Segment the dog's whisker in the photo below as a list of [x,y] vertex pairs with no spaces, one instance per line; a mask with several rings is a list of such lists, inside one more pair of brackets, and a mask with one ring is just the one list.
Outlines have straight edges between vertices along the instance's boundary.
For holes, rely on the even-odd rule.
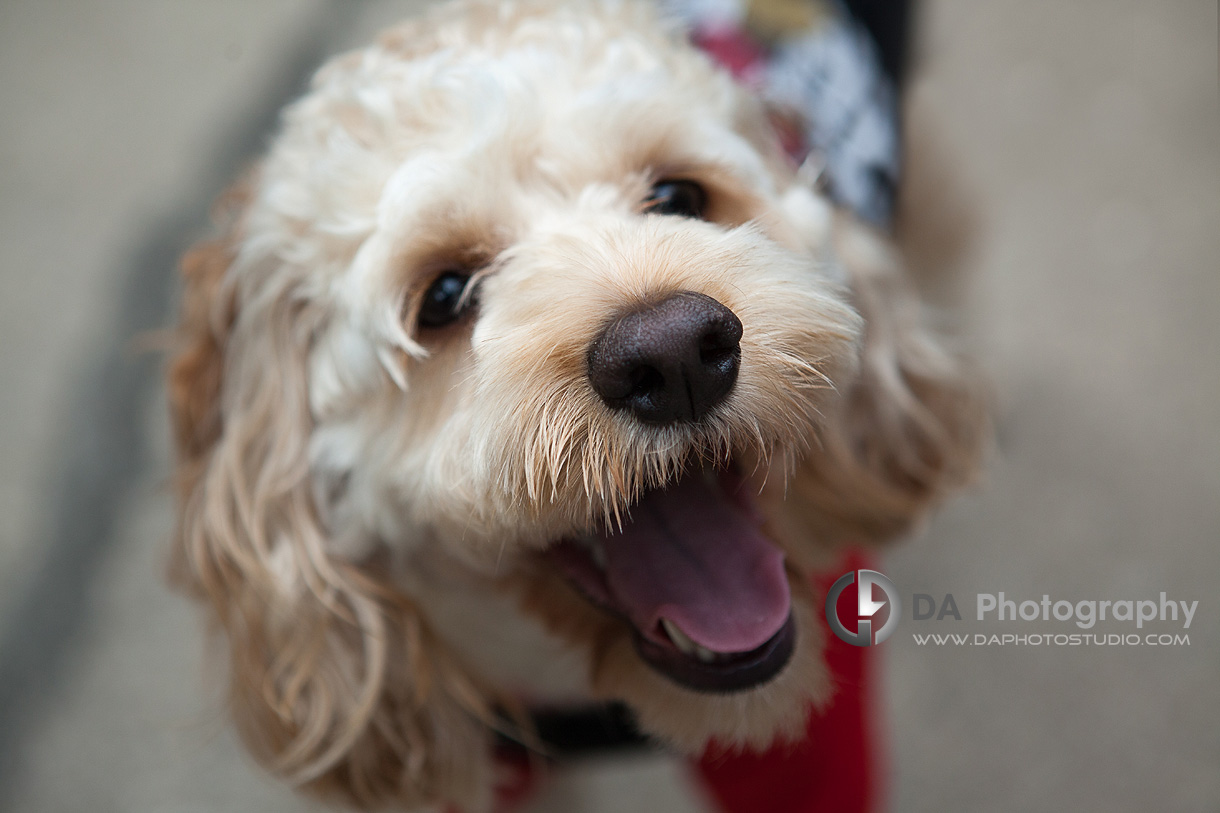
[[493,574],[498,576],[500,573],[500,568],[501,564],[507,544],[507,539],[501,538],[497,554],[495,565],[493,570]]

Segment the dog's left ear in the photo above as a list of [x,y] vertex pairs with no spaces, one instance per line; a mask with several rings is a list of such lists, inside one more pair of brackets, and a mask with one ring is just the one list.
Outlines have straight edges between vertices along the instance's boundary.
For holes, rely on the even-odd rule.
[[488,697],[430,630],[420,610],[376,561],[352,563],[334,554],[315,502],[308,452],[314,425],[307,398],[308,352],[322,317],[303,289],[308,275],[287,266],[276,251],[243,236],[243,195],[236,193],[227,234],[194,248],[183,261],[184,287],[179,347],[167,375],[178,453],[179,524],[172,574],[176,582],[209,605],[210,617],[227,646],[231,713],[249,749],[267,768],[310,789],[365,808],[416,807],[455,800],[477,804],[486,786]]
[[823,410],[825,421],[809,455],[788,484],[788,532],[821,546],[883,542],[905,533],[947,494],[972,479],[988,432],[985,389],[978,371],[930,328],[925,308],[907,277],[891,241],[843,213],[820,217],[819,228],[843,270],[853,305],[865,320],[855,377],[835,384],[839,393]]

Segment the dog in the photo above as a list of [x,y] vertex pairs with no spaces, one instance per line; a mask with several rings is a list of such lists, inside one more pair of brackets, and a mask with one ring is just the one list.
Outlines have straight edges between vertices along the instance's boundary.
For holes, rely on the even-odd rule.
[[785,155],[762,102],[691,46],[646,3],[470,0],[385,32],[372,46],[333,59],[289,109],[265,157],[223,200],[220,234],[186,255],[178,347],[168,372],[180,504],[173,565],[176,581],[202,600],[227,646],[231,714],[248,748],[268,769],[313,792],[366,808],[489,810],[495,802],[497,736],[531,742],[530,709],[616,700],[651,739],[694,756],[710,746],[756,750],[802,737],[807,717],[833,700],[816,579],[831,574],[844,549],[878,545],[903,535],[974,472],[984,417],[976,376],[933,332],[887,238],[830,204]]

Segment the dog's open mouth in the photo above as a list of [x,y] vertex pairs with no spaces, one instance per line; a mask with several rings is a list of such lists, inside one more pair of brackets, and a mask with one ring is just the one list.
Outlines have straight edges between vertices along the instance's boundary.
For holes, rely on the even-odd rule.
[[761,531],[762,520],[738,477],[730,471],[702,471],[686,475],[666,488],[650,491],[636,503],[618,531],[564,540],[548,550],[548,557],[589,600],[632,624],[637,651],[649,665],[678,683],[700,691],[726,693],[746,690],[774,678],[790,660],[796,640],[782,552]]

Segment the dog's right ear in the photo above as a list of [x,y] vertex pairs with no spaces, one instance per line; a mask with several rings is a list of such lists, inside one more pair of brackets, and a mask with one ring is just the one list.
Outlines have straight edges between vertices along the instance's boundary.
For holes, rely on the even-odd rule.
[[491,719],[488,696],[430,632],[420,612],[376,562],[352,563],[331,553],[325,526],[314,502],[308,452],[313,426],[307,395],[308,351],[322,316],[302,292],[305,275],[284,265],[275,250],[246,239],[243,217],[248,193],[241,188],[224,198],[226,229],[222,237],[202,244],[186,254],[178,348],[168,371],[168,389],[178,455],[176,485],[181,504],[171,578],[210,606],[210,618],[227,644],[231,712],[246,744],[261,763],[295,783],[361,807],[418,807],[450,800],[480,810],[488,780],[487,722]]

